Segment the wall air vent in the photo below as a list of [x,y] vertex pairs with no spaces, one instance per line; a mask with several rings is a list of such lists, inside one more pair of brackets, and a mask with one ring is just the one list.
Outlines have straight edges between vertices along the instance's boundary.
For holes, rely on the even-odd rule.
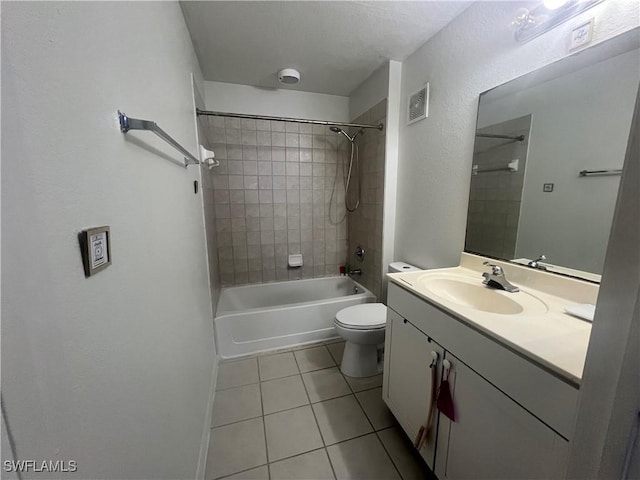
[[426,83],[423,87],[408,97],[408,115],[407,124],[411,124],[428,117],[429,88],[429,83]]

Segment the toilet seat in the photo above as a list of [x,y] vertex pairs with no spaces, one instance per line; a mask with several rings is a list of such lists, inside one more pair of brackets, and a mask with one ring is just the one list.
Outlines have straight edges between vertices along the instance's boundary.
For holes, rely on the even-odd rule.
[[344,328],[359,330],[373,330],[384,329],[386,326],[386,321],[387,307],[381,303],[366,303],[348,307],[339,311],[336,315],[335,322]]

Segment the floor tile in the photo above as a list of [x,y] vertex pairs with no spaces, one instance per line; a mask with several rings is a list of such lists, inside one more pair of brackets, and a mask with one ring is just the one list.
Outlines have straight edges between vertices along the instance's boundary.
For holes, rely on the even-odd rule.
[[311,342],[307,343],[298,345],[291,348],[292,351],[302,350],[319,346],[325,344],[324,340],[318,340]]
[[258,375],[257,360],[254,358],[249,359],[224,363],[219,366],[216,389],[220,390],[245,385],[259,382]]
[[263,422],[262,417],[212,429],[209,447],[206,471],[206,478],[210,479],[232,474],[266,464],[267,460]]
[[322,436],[326,445],[330,445],[362,435],[373,431],[370,424],[360,406],[353,395],[342,397],[318,403],[312,406],[318,422]]
[[404,480],[422,480],[430,478],[435,478],[420,457],[407,437],[402,432],[399,427],[388,428],[377,433],[384,446],[401,475]]
[[370,422],[373,424],[375,430],[379,430],[393,426],[395,423],[395,419],[382,398],[382,387],[357,393],[356,396]]
[[345,341],[337,342],[326,345],[329,351],[337,365],[340,365],[342,360],[345,344]]
[[258,358],[261,382],[263,381],[294,375],[299,373],[292,351],[278,354],[261,357]]
[[300,370],[303,373],[326,368],[335,366],[335,363],[328,350],[323,344],[321,346],[295,351],[294,354]]
[[315,371],[303,374],[302,377],[310,399],[312,403],[341,396],[351,393],[349,387],[338,369],[336,367]]
[[265,415],[309,404],[309,401],[300,375],[292,376],[268,381],[261,383],[262,397],[263,406]]
[[310,406],[304,406],[298,408],[264,416],[269,461],[271,462],[316,449],[323,446],[322,439]]
[[254,355],[257,357],[271,356],[272,355],[288,352],[292,351],[292,347],[285,347],[281,348],[278,348],[271,350],[260,352]]
[[224,477],[224,478],[220,480],[269,480],[269,471],[267,465],[260,467],[239,473],[228,477]]
[[260,392],[259,384],[246,385],[216,392],[214,401],[212,427],[219,426],[251,418],[262,416]]
[[365,436],[327,447],[329,456],[338,480],[354,479],[361,480],[401,480],[393,464],[375,434]]
[[271,480],[298,480],[302,479],[325,480],[331,480],[335,479],[332,468],[325,449],[321,449],[270,464],[271,476]]
[[374,388],[381,387],[383,381],[382,374],[367,377],[355,378],[357,377],[349,377],[345,375],[345,379],[353,391],[356,392],[367,390]]

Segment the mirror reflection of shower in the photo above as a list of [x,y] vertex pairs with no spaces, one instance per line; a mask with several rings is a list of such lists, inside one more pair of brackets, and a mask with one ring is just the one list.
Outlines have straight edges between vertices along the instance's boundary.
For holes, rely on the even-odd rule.
[[[358,144],[354,141],[359,135],[364,134],[364,129],[359,130],[351,136],[341,128],[334,126],[330,126],[330,131],[344,135],[350,143],[350,159],[348,165],[344,164],[342,168],[343,185],[345,193],[344,201],[346,210],[342,218],[335,220],[335,223],[340,223],[345,217],[347,212],[355,212],[360,205],[361,187],[361,177],[359,163]],[[355,176],[357,183],[355,197],[355,203],[350,205],[349,196],[352,181]],[[338,175],[338,168],[336,168],[336,173],[334,179],[331,197],[331,203],[335,196],[335,192]],[[354,166],[354,159],[355,161],[355,169]]]

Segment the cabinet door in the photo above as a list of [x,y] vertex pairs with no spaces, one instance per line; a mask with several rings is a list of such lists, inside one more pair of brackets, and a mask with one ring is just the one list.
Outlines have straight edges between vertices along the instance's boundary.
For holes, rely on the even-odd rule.
[[[385,354],[383,398],[396,418],[411,440],[414,440],[421,426],[426,422],[431,394],[431,380],[432,370],[430,366],[432,359],[431,351],[438,352],[438,363],[432,374],[438,375],[444,352],[442,348],[391,309],[388,310],[385,344]],[[432,470],[434,465],[435,444],[437,425],[437,412],[434,413],[431,432],[420,453]]]
[[440,413],[435,472],[440,480],[476,479],[480,478],[501,479],[562,479],[568,451],[568,442],[448,352],[445,357],[453,364],[449,378],[456,411],[456,422],[452,422]]

